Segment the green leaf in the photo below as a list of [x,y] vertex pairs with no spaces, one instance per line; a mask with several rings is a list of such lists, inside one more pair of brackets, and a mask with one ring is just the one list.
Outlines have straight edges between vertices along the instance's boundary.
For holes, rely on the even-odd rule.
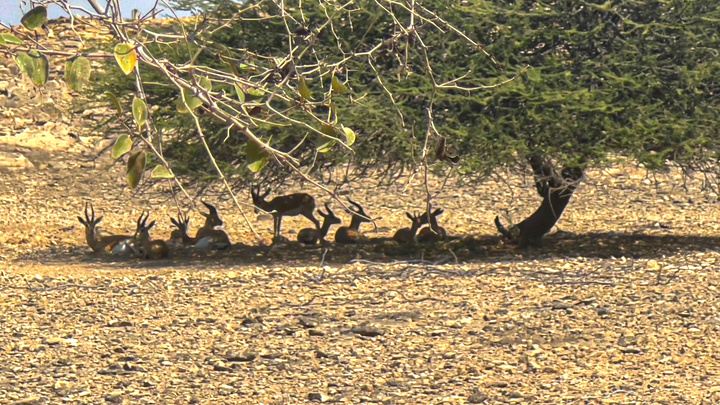
[[32,9],[21,18],[21,24],[29,30],[33,31],[40,27],[44,24],[47,19],[47,8],[44,6],[37,6]]
[[148,115],[146,103],[141,99],[137,97],[134,97],[132,105],[132,110],[133,116],[135,121],[139,127],[143,127],[147,122]]
[[[316,143],[320,145],[317,146],[317,151],[320,153],[326,153],[332,150],[336,143],[335,139],[333,139],[327,136],[320,135]],[[330,124],[324,123],[321,128],[321,132],[325,134],[333,137],[336,135],[336,131],[334,127]]]
[[198,83],[200,86],[201,87],[209,92],[212,91],[212,82],[209,78],[205,77],[201,77],[198,81]]
[[136,65],[137,61],[137,53],[132,45],[127,43],[121,43],[115,46],[114,53],[115,58],[122,70],[126,75],[130,74],[134,69]]
[[16,62],[20,68],[31,80],[35,85],[40,86],[44,85],[46,83],[49,73],[49,63],[47,57],[36,50],[33,50],[28,53],[18,53],[15,59]]
[[151,178],[156,179],[170,179],[174,178],[174,176],[168,169],[161,165],[157,165],[152,171],[151,174]]
[[246,145],[246,152],[248,164],[248,167],[253,173],[257,173],[264,168],[268,161],[269,154],[256,143],[253,141],[249,140]]
[[338,94],[342,94],[348,91],[348,89],[346,85],[340,81],[337,77],[333,75],[332,80],[331,87],[333,92]]
[[308,86],[304,77],[300,77],[298,85],[298,90],[300,94],[300,95],[303,99],[308,101],[312,100],[312,98],[310,90]]
[[15,36],[11,34],[7,33],[3,34],[0,34],[0,45],[22,45],[24,42]]
[[246,102],[245,101],[245,94],[240,87],[236,84],[234,84],[235,91],[239,101],[242,103]]
[[129,135],[122,135],[117,138],[111,153],[114,159],[118,159],[127,153],[132,149],[133,144],[132,140]]
[[197,108],[202,105],[202,101],[198,98],[193,95],[190,91],[186,89],[182,89],[182,96],[178,98],[177,105],[178,112],[182,114],[188,113],[189,111]]
[[71,89],[80,92],[84,86],[89,80],[91,72],[91,64],[87,58],[80,56],[70,60],[66,64],[65,75],[65,79]]
[[341,126],[346,139],[345,143],[347,146],[351,146],[355,143],[356,139],[356,133],[350,128],[343,126]]
[[107,90],[104,94],[110,99],[110,101],[118,112],[118,115],[122,115],[123,111],[123,109],[118,99],[112,92],[108,91]]
[[145,168],[146,160],[146,156],[145,151],[139,151],[129,157],[127,164],[127,178],[130,188],[136,188],[142,178]]
[[254,99],[262,98],[265,94],[262,90],[254,88],[251,88],[247,89],[246,94],[249,98]]
[[541,73],[539,69],[535,68],[531,68],[527,71],[527,75],[528,79],[532,82],[540,82],[541,80]]

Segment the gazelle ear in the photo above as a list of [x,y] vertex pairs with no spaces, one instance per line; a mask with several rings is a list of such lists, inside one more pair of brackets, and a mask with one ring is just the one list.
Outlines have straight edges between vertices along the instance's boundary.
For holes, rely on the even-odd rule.
[[334,212],[330,209],[331,203],[329,202],[324,203],[326,210],[328,216],[335,216]]
[[412,221],[414,222],[416,219],[415,217],[408,212],[406,212],[406,216]]
[[144,227],[146,230],[150,230],[151,229],[156,225],[156,221],[155,220],[151,222],[151,223]]
[[80,222],[85,226],[89,226],[89,225],[84,219],[79,216],[77,217]]
[[103,216],[99,216],[101,217],[96,218],[94,222],[96,225],[100,223],[103,219]]
[[212,205],[204,201],[201,201],[206,207],[209,211],[209,214],[213,216],[218,216],[218,212],[216,208]]

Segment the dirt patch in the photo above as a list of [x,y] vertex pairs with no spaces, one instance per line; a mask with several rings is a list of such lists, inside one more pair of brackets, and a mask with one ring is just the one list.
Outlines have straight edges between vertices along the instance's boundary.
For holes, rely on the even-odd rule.
[[[383,216],[370,240],[356,247],[305,248],[292,243],[273,247],[261,246],[228,199],[210,191],[207,198],[218,205],[236,246],[227,252],[199,254],[181,250],[165,261],[119,260],[90,254],[78,219],[85,200],[92,200],[110,232],[132,232],[136,217],[147,207],[159,224],[153,235],[166,238],[170,231],[168,216],[176,212],[166,184],[159,183],[140,195],[126,189],[122,169],[94,157],[108,141],[73,136],[71,122],[49,124],[26,110],[43,107],[19,90],[0,104],[3,128],[15,128],[0,137],[0,150],[6,161],[23,158],[31,163],[0,172],[0,403],[136,403],[291,404],[309,402],[408,404],[443,403],[719,403],[718,326],[718,197],[703,190],[701,179],[684,182],[675,171],[654,181],[638,168],[623,164],[603,172],[591,172],[560,223],[561,230],[548,237],[542,249],[518,250],[501,242],[492,225],[493,216],[507,212],[517,221],[536,207],[537,199],[530,179],[510,177],[504,182],[469,183],[456,178],[439,191],[436,203],[447,212],[440,221],[453,238],[443,244],[403,248],[388,240],[396,228],[409,226],[404,211],[423,211],[423,190],[414,179],[405,179],[390,187],[377,187],[372,178],[346,189],[373,216]],[[310,222],[292,217],[283,221],[284,234],[291,239]],[[269,242],[272,222],[250,217],[265,243]],[[243,203],[250,203],[246,190],[237,190]]]

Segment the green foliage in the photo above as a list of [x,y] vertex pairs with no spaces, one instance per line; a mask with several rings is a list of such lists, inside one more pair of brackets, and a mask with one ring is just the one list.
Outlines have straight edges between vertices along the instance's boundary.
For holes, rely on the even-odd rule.
[[36,6],[25,14],[21,19],[21,24],[29,30],[33,31],[39,28],[44,24],[47,19],[47,8],[44,6]]
[[174,177],[172,173],[165,167],[159,164],[152,170],[151,174],[151,178],[156,179],[171,179]]
[[125,75],[130,74],[134,69],[137,63],[137,52],[131,44],[125,43],[120,43],[115,46],[114,50],[114,54],[116,61]]
[[138,126],[142,130],[146,123],[147,123],[148,117],[147,105],[143,100],[137,97],[133,97],[132,110],[134,120]]
[[126,171],[127,173],[127,178],[130,188],[136,188],[140,182],[143,176],[145,170],[147,157],[145,151],[141,150],[133,154],[128,158]]
[[91,72],[91,64],[87,58],[80,56],[67,61],[65,66],[65,79],[69,87],[74,90],[80,92],[89,81]]
[[8,33],[2,33],[4,34],[0,34],[0,46],[15,45],[22,45],[24,42],[12,34]]
[[31,80],[36,86],[43,86],[47,81],[49,73],[49,61],[45,55],[36,50],[32,50],[28,53],[18,53],[14,59],[20,68]]
[[129,135],[124,134],[117,138],[113,147],[111,154],[114,159],[118,159],[126,154],[132,150],[133,142]]
[[[346,10],[339,10],[335,3],[312,1],[285,5],[286,21],[274,2],[261,2],[238,23],[199,32],[192,42],[175,45],[147,43],[148,50],[176,63],[195,63],[246,79],[267,71],[261,86],[216,81],[212,91],[231,95],[242,104],[242,110],[259,120],[249,122],[250,128],[279,151],[291,152],[303,165],[317,168],[349,160],[358,168],[416,164],[428,127],[428,109],[432,106],[433,125],[447,140],[447,147],[460,156],[463,173],[484,174],[499,166],[515,166],[533,152],[545,154],[563,164],[586,166],[602,164],[609,155],[624,154],[659,169],[670,160],[690,166],[717,159],[719,141],[715,123],[720,109],[714,106],[720,62],[716,21],[720,21],[720,10],[709,0],[690,2],[559,1],[551,3],[470,0],[462,2],[430,0],[422,4],[483,45],[481,50],[451,32],[436,18],[417,23],[417,32],[427,46],[424,51],[415,37],[402,35],[395,20],[370,0],[359,0]],[[163,132],[164,151],[176,174],[204,178],[212,171],[189,114],[176,114],[186,106],[197,112],[214,156],[228,176],[252,177],[257,171],[283,178],[280,167],[257,151],[240,131],[228,131],[226,122],[217,122],[202,114],[201,101],[186,91],[179,97],[176,87],[151,85],[147,87],[149,104],[156,107],[154,124]],[[105,76],[99,87],[123,95],[133,84],[118,73]],[[299,47],[291,67],[276,64],[286,55],[289,34]],[[434,89],[433,83],[455,83],[460,76],[464,87],[476,87],[482,90]],[[238,9],[231,3],[210,2],[221,16],[231,16]],[[269,108],[282,112],[289,120],[281,124],[263,121]],[[347,58],[349,54],[366,52],[378,43],[383,47],[370,58]],[[150,83],[164,82],[157,72],[143,68],[143,79]],[[407,9],[390,5],[398,21],[409,21]],[[312,108],[323,120],[309,120],[304,108]],[[354,146],[351,153],[332,137]],[[302,69],[323,60],[318,69]],[[199,80],[188,73],[187,81]]]

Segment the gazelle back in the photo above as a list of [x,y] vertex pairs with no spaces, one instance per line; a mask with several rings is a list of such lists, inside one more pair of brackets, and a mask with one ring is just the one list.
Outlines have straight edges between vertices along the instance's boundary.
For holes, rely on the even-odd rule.
[[282,216],[293,216],[302,215],[311,221],[318,230],[320,227],[320,222],[315,218],[314,213],[316,206],[315,198],[306,193],[295,193],[283,196],[278,196],[269,201],[265,200],[270,191],[269,190],[262,194],[259,187],[254,187],[250,190],[253,203],[257,208],[272,214],[274,222],[273,240],[275,240],[280,236]]

